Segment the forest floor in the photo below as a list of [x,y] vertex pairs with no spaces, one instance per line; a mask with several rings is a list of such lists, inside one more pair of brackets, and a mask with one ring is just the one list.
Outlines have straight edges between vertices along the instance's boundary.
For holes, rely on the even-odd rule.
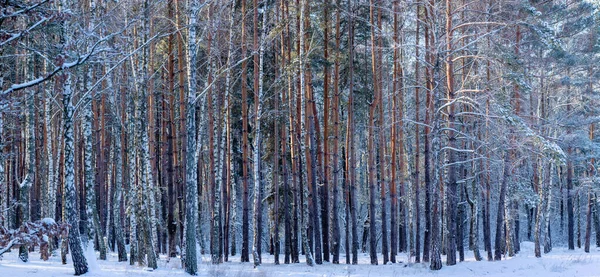
[[[588,276],[600,276],[600,248],[593,247],[589,253],[585,253],[582,248],[572,251],[559,247],[555,247],[552,252],[540,258],[534,258],[533,243],[529,242],[522,242],[521,252],[514,257],[503,260],[499,262],[475,261],[472,252],[465,253],[466,261],[453,266],[445,266],[439,271],[430,271],[427,264],[406,263],[406,254],[399,255],[401,263],[373,266],[369,264],[370,259],[367,253],[360,253],[359,265],[334,264],[328,263],[309,268],[305,263],[283,265],[273,265],[273,256],[263,253],[263,264],[255,269],[251,263],[239,263],[239,256],[232,257],[229,262],[219,265],[210,265],[210,255],[203,255],[203,261],[199,266],[199,276],[236,277],[273,277],[284,276],[307,277],[352,276],[371,276],[375,277],[392,276],[510,276],[523,277],[527,276],[546,277],[558,276],[562,277],[571,276],[581,277]],[[10,253],[5,253],[0,260],[0,276],[13,277],[36,277],[73,276],[73,268],[70,262],[66,265],[62,265],[58,256],[54,256],[48,261],[39,260],[39,253],[30,253],[30,261],[26,263],[20,262],[17,257],[18,251],[14,250]],[[99,277],[145,277],[188,276],[180,267],[180,259],[172,259],[169,263],[164,256],[159,263],[159,269],[152,271],[136,266],[130,266],[128,262],[118,264],[116,254],[112,253],[107,261],[90,261],[90,272],[84,276]],[[341,261],[345,263],[345,258],[342,254]],[[88,257],[94,253],[87,253]]]

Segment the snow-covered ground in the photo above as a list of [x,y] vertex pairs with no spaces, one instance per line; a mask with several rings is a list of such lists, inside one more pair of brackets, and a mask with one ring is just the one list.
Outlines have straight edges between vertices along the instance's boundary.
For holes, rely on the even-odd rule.
[[[586,253],[581,249],[570,251],[564,248],[554,248],[552,252],[542,258],[535,258],[533,254],[533,244],[529,242],[522,242],[522,250],[517,256],[498,262],[475,262],[471,252],[466,253],[467,260],[454,266],[445,266],[439,271],[429,271],[427,264],[407,264],[405,254],[399,256],[405,262],[393,264],[373,266],[369,264],[368,254],[360,254],[359,265],[333,264],[327,263],[313,267],[308,267],[305,263],[285,265],[274,265],[272,256],[263,254],[263,264],[255,269],[251,263],[239,263],[239,256],[231,258],[231,262],[214,266],[209,263],[209,256],[205,255],[202,262],[199,266],[199,276],[238,277],[254,276],[259,277],[273,277],[284,276],[305,277],[352,276],[371,276],[375,277],[392,276],[510,276],[523,277],[527,276],[544,277],[558,276],[562,277],[573,276],[579,277],[590,276],[600,276],[600,249],[593,247],[590,253]],[[33,277],[72,276],[74,272],[71,264],[61,265],[59,257],[53,257],[48,261],[40,261],[38,253],[30,253],[30,260],[27,264],[20,262],[17,257],[17,250],[10,253],[6,253],[0,262],[0,276],[13,277],[29,276]],[[85,276],[104,277],[138,277],[188,276],[179,267],[180,263],[178,259],[167,262],[165,257],[161,257],[159,269],[151,272],[143,268],[135,266],[130,266],[128,262],[118,263],[115,255],[110,255],[108,261],[91,261],[90,266],[90,272]],[[341,257],[340,261],[345,262],[345,257]]]

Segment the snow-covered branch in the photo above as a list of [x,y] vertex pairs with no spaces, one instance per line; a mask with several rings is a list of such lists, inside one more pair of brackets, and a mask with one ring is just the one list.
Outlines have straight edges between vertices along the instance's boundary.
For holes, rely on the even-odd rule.
[[5,47],[3,46],[22,37],[30,32],[39,26],[47,22],[53,18],[55,17],[53,16],[49,16],[51,17],[43,17],[38,21],[34,24],[32,25],[28,28],[20,32],[10,34],[10,36],[7,40],[0,42],[0,47]]

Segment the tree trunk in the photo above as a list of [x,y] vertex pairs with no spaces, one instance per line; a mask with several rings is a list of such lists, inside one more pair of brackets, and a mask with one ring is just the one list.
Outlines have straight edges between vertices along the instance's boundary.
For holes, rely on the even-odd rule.
[[186,159],[186,183],[185,224],[185,272],[191,275],[196,275],[198,270],[197,265],[196,248],[197,240],[196,236],[197,214],[198,207],[197,198],[198,193],[196,179],[197,169],[197,165],[195,157],[196,147],[196,113],[195,104],[197,93],[197,69],[196,65],[197,57],[196,51],[198,46],[196,37],[198,29],[199,4],[197,0],[190,2],[189,33],[187,49],[188,79],[188,94],[186,98],[182,99],[186,105]]
[[[26,96],[25,104],[26,108],[26,123],[25,142],[26,146],[25,153],[25,162],[26,174],[24,180],[19,185],[19,204],[17,207],[17,221],[16,228],[19,228],[26,223],[30,221],[30,191],[34,183],[36,169],[35,162],[35,115],[34,91],[30,91]],[[19,259],[24,262],[29,261],[28,248],[25,244],[19,247]]]
[[[83,100],[84,102],[84,119],[82,123],[85,156],[84,157],[85,186],[86,196],[86,209],[88,221],[89,238],[93,248],[93,242],[97,236],[101,260],[106,260],[106,246],[103,239],[104,235],[100,225],[99,217],[96,199],[95,186],[96,182],[95,177],[96,174],[93,165],[92,125],[93,121],[92,101],[92,97],[91,93],[86,93]],[[89,88],[91,85],[92,69],[88,67],[87,74],[88,74],[86,87]]]
[[74,107],[72,103],[72,90],[71,86],[72,82],[70,73],[66,72],[60,77],[64,80],[63,93],[63,101],[64,111],[63,115],[64,133],[64,146],[65,164],[64,169],[65,191],[65,209],[66,221],[71,227],[68,233],[68,242],[75,272],[75,275],[82,275],[89,271],[86,259],[84,255],[79,235],[79,226],[75,204],[76,195],[74,177],[74,150],[73,121]]
[[[440,202],[440,197],[443,192],[438,190],[441,186],[441,178],[437,178],[441,175],[440,171],[442,163],[442,160],[440,156],[440,125],[441,125],[438,113],[435,113],[439,108],[438,100],[436,98],[438,93],[436,89],[440,80],[439,75],[439,60],[435,61],[436,66],[431,69],[432,73],[431,75],[430,86],[433,90],[430,91],[429,108],[431,109],[429,113],[433,116],[432,145],[432,150],[433,156],[432,161],[433,167],[433,182],[430,193],[433,197],[431,220],[431,251],[430,255],[431,259],[430,266],[430,270],[440,270],[442,267],[441,255],[442,249],[442,231],[441,227],[442,219],[439,210],[442,206]],[[440,58],[434,58],[434,53],[432,52],[432,61]],[[433,46],[434,41],[431,41]]]
[[[347,209],[349,205],[350,212],[350,216],[352,224],[351,228],[352,246],[352,264],[358,264],[358,249],[359,245],[358,240],[358,225],[356,213],[356,203],[355,162],[354,131],[354,99],[353,85],[354,57],[354,24],[353,15],[354,15],[352,3],[349,3],[347,9],[348,14],[350,18],[348,25],[349,72],[348,74],[349,92],[347,108],[347,115],[346,154],[346,172],[347,176],[346,180],[347,194]],[[350,257],[347,254],[347,259]]]
[[[322,166],[322,184],[320,187],[320,203],[322,234],[322,244],[323,260],[329,262],[330,260],[330,252],[329,235],[330,231],[329,212],[329,192],[330,170],[329,168],[330,164],[329,159],[330,155],[329,150],[329,125],[330,119],[329,112],[332,107],[330,104],[329,88],[330,80],[330,68],[329,63],[325,63],[323,70],[324,79],[323,90],[324,107],[323,116],[323,149],[322,158],[320,163]],[[324,60],[329,61],[329,15],[329,0],[323,1],[323,8],[324,26],[323,28],[324,38],[323,42]],[[315,125],[318,126],[318,118],[315,111]]]
[[[424,205],[425,223],[424,237],[423,262],[429,262],[430,258],[432,241],[432,218],[431,195],[432,191],[431,180],[431,176],[432,172],[431,167],[431,147],[430,143],[432,139],[431,128],[431,118],[433,85],[432,74],[433,69],[430,65],[425,68],[426,96],[425,119],[425,136],[423,150],[424,148],[424,173],[425,195]],[[429,24],[424,24],[425,46],[425,60],[431,65],[433,61],[431,28],[430,28]],[[429,20],[432,16],[432,9],[427,6],[424,6],[424,19]]]
[[[414,181],[415,197],[415,219],[416,223],[415,226],[416,230],[415,235],[415,262],[418,263],[421,261],[421,233],[420,190],[421,192],[420,183],[420,133],[419,129],[420,113],[420,89],[419,85],[416,85],[414,94],[415,100],[415,120],[416,124],[414,125],[415,131]],[[416,84],[419,84],[420,80],[419,47],[420,49],[420,22],[416,22],[415,47],[415,55],[417,58],[415,61],[415,76]],[[417,19],[422,20],[421,11],[421,5],[419,4],[416,9]],[[395,13],[395,22],[397,21],[397,17]],[[397,3],[395,6],[397,11]],[[391,226],[395,226],[393,222]],[[391,212],[394,213],[395,209]],[[392,166],[395,166],[394,162]]]
[[372,63],[373,85],[373,100],[369,107],[368,152],[368,161],[369,205],[369,218],[370,222],[369,239],[369,250],[371,265],[378,265],[377,252],[377,233],[375,212],[376,198],[376,189],[377,183],[375,179],[376,168],[375,167],[375,155],[376,153],[374,147],[375,117],[375,113],[379,100],[379,88],[376,49],[375,26],[374,22],[375,14],[375,9],[374,0],[370,0],[370,14],[371,36],[371,55]]
[[[206,85],[206,94],[208,114],[207,122],[208,142],[208,154],[209,158],[208,171],[208,192],[210,220],[209,219],[210,233],[210,246],[211,260],[212,264],[218,264],[222,262],[221,249],[221,227],[220,187],[219,185],[221,181],[217,179],[216,175],[218,170],[215,160],[215,156],[219,157],[218,152],[220,151],[215,146],[218,140],[215,137],[215,132],[219,132],[215,128],[214,124],[217,120],[214,114],[215,107],[213,99],[213,79],[214,63],[215,63],[212,50],[213,46],[213,28],[211,22],[207,30],[207,51],[208,75]],[[208,3],[208,21],[213,21],[213,5]],[[199,147],[196,151],[201,151]]]
[[[254,127],[255,133],[253,150],[254,164],[254,218],[254,240],[252,252],[254,265],[256,267],[261,264],[262,222],[262,191],[261,168],[261,150],[262,144],[261,131],[262,107],[262,98],[264,79],[263,81],[264,43],[259,47],[258,32],[258,0],[253,0],[254,18],[254,33],[253,45],[254,51],[254,94],[255,116],[255,122]],[[264,13],[263,18],[261,34],[261,41],[264,41],[264,35],[266,31],[266,13]]]
[[503,234],[502,230],[505,223],[505,212],[506,214],[505,202],[507,186],[508,179],[510,175],[510,154],[506,151],[504,159],[504,169],[500,189],[497,212],[496,225],[494,260],[498,261],[502,259],[503,250]]
[[[242,62],[241,66],[242,73],[241,71],[242,119],[243,123],[242,128],[242,133],[243,137],[242,144],[242,164],[243,169],[242,182],[242,238],[241,262],[249,262],[249,209],[248,166],[248,119],[248,112],[247,79],[246,45],[245,38],[246,37],[245,22],[244,18],[241,19],[241,56]],[[241,0],[241,11],[242,15],[246,15],[246,0]]]
[[546,254],[550,252],[552,248],[552,245],[550,229],[550,217],[552,193],[553,180],[552,176],[553,168],[553,164],[550,164],[545,178],[546,178],[548,185],[546,191],[547,197],[545,209],[545,213],[544,217],[545,219],[545,223],[544,229],[546,230],[545,234],[544,243],[544,253]]
[[448,236],[446,240],[447,244],[447,256],[446,265],[456,265],[457,237],[457,210],[458,194],[457,173],[458,169],[456,165],[457,161],[457,155],[455,149],[457,149],[457,139],[455,129],[455,106],[453,103],[455,97],[454,86],[454,71],[452,54],[453,50],[452,39],[453,41],[452,6],[452,0],[446,0],[446,7],[445,11],[446,15],[446,60],[445,60],[447,99],[447,125],[448,147],[451,148],[447,151],[448,161],[446,192],[446,227]]
[[[165,178],[167,189],[167,222],[166,222],[168,241],[168,258],[176,257],[177,251],[176,247],[177,225],[175,214],[176,198],[177,192],[175,186],[176,179],[174,169],[174,165],[177,161],[175,147],[176,149],[175,131],[175,127],[174,119],[175,115],[174,82],[175,76],[173,45],[174,39],[174,35],[170,34],[168,38],[167,45],[168,58],[167,65],[167,78],[168,100],[163,105],[167,106],[169,111],[166,115],[165,133],[166,137],[166,178]],[[168,13],[167,17],[171,20],[175,20],[173,4],[174,0],[168,1]]]
[[[398,205],[396,173],[397,169],[397,145],[396,147],[397,136],[398,106],[397,98],[398,90],[398,68],[399,66],[398,61],[400,49],[395,46],[393,54],[392,96],[392,114],[393,122],[391,128],[391,136],[390,140],[391,144],[391,158],[390,195],[390,224],[391,228],[390,233],[390,259],[392,263],[396,263],[396,258],[398,247],[398,223],[397,221]],[[393,18],[393,40],[395,45],[399,45],[398,35],[399,31],[399,22],[398,17],[399,9],[398,1],[394,1],[393,6],[394,15]]]
[[571,155],[572,155],[572,150],[570,146],[567,150],[567,168],[566,166],[567,174],[566,180],[567,184],[567,218],[568,224],[567,222],[568,238],[568,250],[575,250],[575,232],[574,228],[575,222],[574,216],[573,189],[573,163]]
[[[339,117],[340,101],[339,88],[340,66],[340,59],[336,56],[334,64],[334,81],[333,85],[334,89],[333,110],[333,130],[334,138],[333,136],[332,165],[332,171],[333,175],[331,184],[332,188],[332,241],[332,264],[339,264],[340,245],[341,241],[340,237],[339,214],[339,187],[340,183],[338,182],[339,170],[339,158],[338,154],[339,140]],[[336,51],[340,51],[340,38],[341,34],[340,29],[340,15],[341,11],[338,9],[336,13],[335,38]],[[341,1],[337,0],[337,4],[339,5]]]
[[479,249],[479,230],[478,225],[479,227],[478,220],[479,216],[477,199],[478,193],[478,185],[475,181],[472,184],[472,192],[473,198],[470,197],[466,185],[462,187],[464,187],[464,191],[467,203],[469,204],[471,210],[470,231],[469,240],[470,244],[470,248],[474,253],[474,257],[476,261],[481,261],[482,259]]
[[600,247],[600,215],[598,205],[598,197],[596,193],[594,193],[593,198],[592,212],[594,220],[594,228],[596,235],[596,247]]
[[[226,148],[226,152],[223,156],[225,160],[220,162],[226,167],[222,170],[225,174],[223,190],[223,221],[224,225],[222,229],[223,241],[223,257],[225,262],[228,262],[229,251],[231,212],[231,206],[232,198],[236,198],[236,195],[232,195],[232,187],[235,186],[232,175],[233,171],[232,164],[233,154],[231,122],[232,117],[231,114],[231,70],[228,70],[226,74],[225,83],[224,110],[225,108],[224,131],[223,140],[225,140]],[[233,38],[234,33],[233,29],[235,20],[235,1],[231,1],[231,7],[229,27],[229,34],[227,58],[226,63],[227,67],[231,66],[234,45]],[[235,238],[235,232],[231,237]]]
[[[123,177],[123,163],[122,159],[123,155],[122,142],[121,144],[122,134],[122,130],[120,116],[116,113],[114,108],[114,117],[115,121],[113,125],[114,151],[115,183],[114,185],[115,189],[114,198],[112,202],[112,207],[109,211],[113,213],[114,220],[115,236],[118,253],[118,262],[127,261],[127,256],[124,238],[121,212],[121,208],[123,184],[122,185]],[[113,107],[117,106],[116,96],[112,95],[110,99]],[[110,84],[109,87],[113,87]],[[111,81],[109,77],[109,82]]]
[[[541,257],[541,247],[540,243],[541,239],[540,234],[541,236],[541,224],[543,208],[544,198],[544,194],[543,183],[548,180],[542,180],[538,177],[537,180],[533,179],[538,182],[533,187],[537,188],[538,198],[537,208],[535,209],[536,213],[534,231],[534,253],[536,257]],[[537,159],[534,165],[534,170],[538,171],[535,176],[543,176],[543,166],[541,163],[541,159]]]
[[590,250],[591,232],[591,224],[592,204],[593,206],[592,198],[593,200],[592,195],[590,191],[589,190],[587,194],[588,196],[586,218],[585,234],[584,251],[588,254]]

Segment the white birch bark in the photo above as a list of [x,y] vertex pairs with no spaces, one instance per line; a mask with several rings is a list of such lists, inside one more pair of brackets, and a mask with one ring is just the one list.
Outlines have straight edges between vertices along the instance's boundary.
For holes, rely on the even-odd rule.
[[255,216],[254,225],[254,241],[252,251],[253,258],[255,267],[261,264],[261,260],[260,253],[258,253],[259,244],[261,243],[260,238],[260,233],[263,226],[259,226],[259,219],[262,215],[262,210],[261,203],[262,199],[261,168],[261,153],[260,149],[262,144],[261,131],[262,109],[262,97],[264,85],[264,73],[263,69],[264,63],[264,50],[266,27],[267,10],[263,8],[262,26],[260,38],[259,59],[259,87],[256,106],[255,123],[254,154],[253,152],[254,162],[254,212]]
[[127,157],[128,175],[129,191],[127,212],[129,216],[129,237],[130,253],[129,257],[130,261],[130,265],[133,265],[138,258],[137,220],[136,212],[139,210],[137,200],[137,194],[138,188],[135,175],[136,169],[136,160],[137,152],[135,146],[135,132],[136,128],[133,110],[134,110],[134,101],[132,96],[128,104],[127,131]]
[[[304,33],[304,24],[301,22],[297,22],[300,26],[300,32],[299,36],[300,42],[299,56],[300,78],[300,88],[301,100],[303,107],[301,110],[301,137],[299,142],[301,147],[299,155],[305,152],[305,147],[304,138],[306,134],[305,110],[309,108],[306,102],[305,95],[305,79],[304,75],[305,65],[305,54],[304,50],[305,46]],[[306,256],[306,263],[310,266],[314,266],[315,262],[308,243],[307,230],[308,224],[307,220],[309,220],[307,213],[309,206],[305,202],[302,203],[303,221],[301,225],[301,240]],[[304,20],[305,7],[304,0],[299,1],[300,7],[300,20]],[[305,184],[303,187],[304,200],[307,201],[308,197],[307,187]]]
[[[46,143],[46,182],[42,186],[42,201],[41,213],[43,218],[50,218],[54,219],[55,213],[55,202],[56,194],[54,168],[54,158],[52,154],[52,148],[54,141],[52,134],[52,126],[51,122],[52,116],[52,107],[51,103],[53,87],[53,82],[44,87],[44,123],[46,138],[45,137]],[[48,71],[48,65],[46,61],[44,61],[44,68]]]
[[[8,186],[5,179],[5,173],[6,175],[4,164],[5,162],[3,150],[4,148],[4,124],[3,111],[5,108],[5,104],[0,103],[0,218],[2,222],[0,227],[8,228],[8,210],[7,187]],[[2,73],[0,73],[0,88],[3,82],[2,78]]]
[[536,257],[541,257],[540,235],[543,212],[544,194],[544,190],[543,185],[546,180],[544,176],[542,159],[537,157],[538,172],[539,180],[537,185],[538,189],[538,200],[535,219],[534,232],[534,253]]
[[196,129],[195,106],[195,100],[197,92],[197,69],[196,65],[197,57],[197,38],[199,5],[198,0],[190,0],[189,29],[187,49],[187,56],[188,94],[186,100],[186,130],[187,134],[186,155],[186,201],[185,238],[186,242],[185,257],[185,271],[192,276],[197,274],[197,266],[196,247],[197,241],[195,229],[197,224],[197,212],[198,208],[197,197],[197,182],[196,178],[197,162],[195,158],[196,146],[196,142],[195,133]]
[[[120,114],[118,113],[116,97],[117,97],[116,92],[109,97],[110,104],[114,107],[113,112],[113,117],[115,121],[112,125],[113,132],[114,146],[113,152],[114,152],[115,179],[114,188],[115,191],[110,212],[113,213],[115,234],[115,238],[117,246],[118,256],[118,262],[127,261],[127,256],[124,238],[121,211],[121,204],[123,197],[123,181],[123,172],[122,147],[121,138],[123,129]],[[108,87],[112,89],[112,79],[108,77]]]
[[[86,196],[86,211],[88,222],[87,221],[89,234],[84,234],[84,236],[89,235],[89,241],[93,243],[97,235],[101,261],[102,260],[106,260],[106,244],[105,244],[103,231],[100,225],[99,217],[96,200],[95,185],[95,172],[93,164],[93,160],[92,123],[93,119],[92,104],[92,93],[86,93],[84,97],[84,106],[83,104],[84,120],[82,121],[82,125],[84,144],[84,169]],[[90,66],[87,70],[87,75],[86,90],[91,87],[92,73],[93,70]],[[86,247],[91,247],[87,245],[83,245]]]
[[67,223],[71,226],[68,233],[68,237],[69,251],[71,255],[75,271],[75,275],[80,275],[88,272],[88,268],[87,261],[84,255],[80,238],[79,229],[79,225],[76,206],[76,196],[74,176],[74,151],[73,120],[74,108],[72,102],[71,74],[67,72],[61,75],[65,80],[63,91],[63,99],[64,111],[63,115],[64,131],[64,150],[65,160],[64,169],[65,191],[65,216]]
[[552,244],[550,230],[550,216],[552,200],[552,192],[553,182],[552,173],[554,170],[554,164],[551,163],[549,167],[549,172],[547,173],[548,179],[548,186],[546,190],[547,199],[545,209],[545,216],[544,231],[545,235],[544,240],[544,252],[545,254],[549,253],[552,249]]

